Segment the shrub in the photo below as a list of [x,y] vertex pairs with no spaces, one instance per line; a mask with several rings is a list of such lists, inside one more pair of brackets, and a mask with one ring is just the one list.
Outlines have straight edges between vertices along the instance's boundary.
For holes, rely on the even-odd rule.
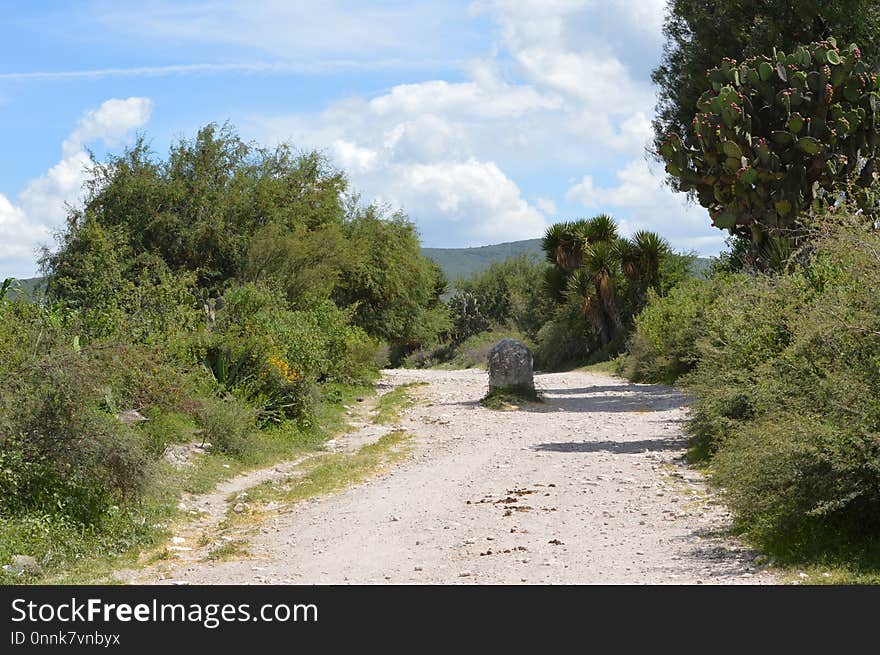
[[148,475],[149,458],[143,440],[137,432],[100,408],[101,398],[99,388],[102,372],[88,357],[75,352],[57,354],[54,360],[42,360],[24,369],[5,375],[0,395],[0,507],[7,512],[49,511],[63,514],[83,523],[96,522],[113,502],[137,497],[143,489]]
[[494,325],[510,325],[519,331],[533,337],[552,311],[554,303],[544,291],[543,284],[547,264],[536,262],[527,255],[520,255],[493,263],[486,269],[456,283],[457,293],[448,301],[453,323],[452,335],[455,342],[459,342],[482,331],[488,330]]
[[304,423],[311,422],[314,406],[314,389],[316,381],[364,382],[376,375],[378,343],[359,328],[349,324],[350,313],[339,309],[329,300],[318,301],[309,309],[291,310],[283,296],[266,287],[247,284],[231,287],[225,295],[225,306],[219,311],[213,332],[197,333],[189,342],[190,361],[202,363],[211,373],[220,393],[234,393],[260,409],[260,423],[275,422],[288,418]]
[[839,547],[848,541],[876,538],[880,531],[880,478],[877,474],[880,463],[880,434],[841,426],[820,416],[791,413],[781,409],[745,426],[727,442],[714,458],[713,481],[722,487],[726,501],[736,514],[739,525],[749,533],[750,537],[776,553],[788,557],[816,551],[817,547]]
[[697,341],[699,359],[695,369],[680,380],[694,399],[687,431],[692,435],[692,453],[712,457],[712,481],[721,488],[735,514],[738,526],[771,552],[794,559],[875,546],[880,538],[880,395],[880,301],[875,292],[880,282],[880,234],[868,228],[848,223],[829,229],[815,243],[805,263],[775,276],[730,276],[705,315],[705,329]]
[[536,338],[535,357],[536,367],[548,370],[558,370],[568,366],[581,364],[587,360],[598,344],[594,336],[592,328],[574,304],[567,304],[559,309],[553,318],[538,331]]
[[698,338],[699,361],[693,371],[681,381],[695,399],[691,407],[691,418],[687,429],[692,438],[693,454],[715,452],[733,432],[778,401],[776,383],[780,381],[777,359],[791,341],[795,322],[803,310],[810,292],[808,280],[798,272],[775,277],[738,275],[728,278],[721,293],[717,296],[705,318],[704,336]]
[[689,277],[663,297],[649,290],[646,308],[636,317],[634,331],[629,340],[626,354],[621,358],[620,373],[633,382],[674,383],[679,377],[693,368],[699,359],[697,341],[706,335],[706,317],[723,283],[720,279],[709,281]]
[[216,450],[238,457],[246,454],[256,428],[257,410],[241,400],[232,395],[227,395],[222,398],[214,398],[205,400],[202,407],[198,413],[198,420],[201,427],[203,440],[208,443]]
[[149,419],[141,424],[138,428],[144,437],[145,446],[154,457],[159,457],[163,455],[170,444],[191,442],[194,437],[196,426],[191,416],[179,413],[165,413],[157,411],[148,413]]

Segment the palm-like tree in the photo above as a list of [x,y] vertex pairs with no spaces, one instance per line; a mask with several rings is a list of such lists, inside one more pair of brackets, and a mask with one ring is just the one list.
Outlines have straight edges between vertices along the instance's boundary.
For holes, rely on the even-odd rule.
[[594,326],[603,345],[615,340],[623,333],[623,325],[617,305],[615,282],[615,277],[620,265],[619,256],[613,240],[595,242],[586,246],[584,252],[583,268],[592,283],[595,293],[593,302],[598,306],[593,310],[593,315],[599,317],[598,321],[594,320]]
[[542,241],[542,248],[548,261],[567,273],[571,273],[579,268],[582,262],[583,247],[586,240],[584,232],[585,221],[556,223],[547,229]]
[[668,243],[656,233],[642,230],[635,233],[630,239],[625,241],[623,246],[619,246],[620,256],[624,274],[631,280],[640,280],[645,287],[653,286],[658,280],[660,265],[663,258],[670,250]]
[[618,238],[616,221],[608,214],[600,214],[591,219],[555,224],[548,229],[542,242],[542,247],[548,260],[554,267],[548,270],[545,280],[546,291],[558,300],[568,299],[578,303],[582,313],[590,322],[601,344],[607,345],[623,335],[624,327],[618,306],[615,278],[620,270],[627,279],[639,283],[641,295],[658,281],[661,259],[670,251],[667,242],[653,232],[639,231],[629,239]]
[[563,302],[566,298],[566,290],[569,275],[563,269],[558,266],[551,266],[546,269],[544,275],[544,290],[546,294],[557,302]]
[[613,218],[607,214],[600,214],[587,221],[582,222],[583,226],[582,228],[583,234],[589,243],[608,242],[614,241],[617,237],[617,225]]

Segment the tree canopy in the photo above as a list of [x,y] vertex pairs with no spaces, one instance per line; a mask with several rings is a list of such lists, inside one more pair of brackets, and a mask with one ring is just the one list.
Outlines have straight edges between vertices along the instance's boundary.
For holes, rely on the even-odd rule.
[[712,88],[701,95],[693,123],[698,143],[688,147],[677,133],[670,134],[659,146],[668,173],[676,177],[682,190],[695,191],[698,201],[709,210],[715,226],[750,239],[756,250],[772,250],[771,244],[798,238],[798,217],[807,210],[838,201],[842,193],[850,194],[866,214],[876,212],[870,188],[876,183],[878,144],[880,137],[880,80],[864,62],[858,45],[839,47],[833,36],[823,41],[799,47],[788,53],[774,49],[772,53],[752,57],[741,63],[727,58],[708,73]]
[[112,304],[119,303],[147,277],[158,279],[165,275],[191,275],[197,295],[208,299],[221,296],[231,284],[256,283],[272,285],[295,308],[330,299],[351,312],[352,321],[374,336],[393,342],[409,343],[432,338],[446,323],[439,299],[446,283],[435,264],[421,255],[417,229],[404,215],[361,204],[348,188],[346,176],[317,152],[297,152],[286,144],[270,149],[244,142],[231,126],[210,124],[201,129],[193,140],[182,139],[171,147],[167,160],[156,157],[143,137],[122,154],[93,166],[82,209],[71,211],[57,251],[44,253],[42,264],[49,276],[49,293],[78,309],[100,308],[104,316]]

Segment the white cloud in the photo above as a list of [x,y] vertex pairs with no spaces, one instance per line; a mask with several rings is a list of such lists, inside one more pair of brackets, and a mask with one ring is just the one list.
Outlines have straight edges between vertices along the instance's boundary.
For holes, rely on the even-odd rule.
[[496,164],[472,159],[464,162],[431,164],[400,165],[392,169],[393,177],[382,199],[401,207],[412,216],[418,218],[421,231],[431,233],[433,244],[446,240],[446,245],[477,245],[489,242],[510,241],[537,236],[545,229],[544,215],[523,198],[517,185],[506,176]]
[[[549,217],[581,208],[615,213],[624,232],[647,228],[660,232],[680,248],[694,248],[703,253],[718,251],[724,236],[710,226],[705,211],[665,187],[662,176],[642,156],[652,137],[650,118],[656,97],[646,70],[639,69],[632,52],[649,52],[652,63],[660,53],[665,0],[500,0],[471,3],[471,14],[490,17],[498,28],[492,54],[470,62],[461,81],[433,80],[396,85],[371,98],[349,98],[332,104],[319,113],[278,116],[258,120],[257,137],[268,140],[291,140],[299,146],[319,148],[332,144],[328,154],[349,173],[353,184],[368,199],[379,199],[404,208],[420,228],[428,245],[469,245],[539,236]],[[570,176],[576,170],[580,180],[557,198],[540,185],[551,175]],[[597,185],[608,170],[618,170],[614,185]],[[524,192],[513,178],[533,183]]]
[[83,183],[86,181],[91,164],[91,160],[87,153],[81,149],[72,152],[51,168],[42,176],[29,182],[19,196],[18,204],[29,220],[41,225],[55,227],[60,226],[66,214],[65,203],[78,204]]
[[565,197],[591,210],[610,212],[620,220],[622,233],[626,235],[641,229],[655,230],[670,241],[674,247],[686,250],[694,249],[701,254],[716,254],[723,245],[725,235],[712,227],[705,209],[687,200],[684,194],[676,194],[664,183],[662,174],[655,165],[643,158],[630,161],[625,167],[616,172],[616,185],[605,187],[597,187],[591,175],[584,176],[579,182],[568,189]]
[[70,156],[83,149],[84,145],[99,140],[110,146],[118,145],[131,131],[144,125],[148,121],[152,111],[152,102],[149,98],[132,97],[125,99],[111,99],[104,102],[99,108],[90,110],[79,120],[75,129],[63,143],[62,151],[65,156]]
[[109,145],[116,145],[127,139],[133,130],[143,126],[149,119],[152,107],[150,99],[133,97],[126,99],[109,99],[98,108],[87,111],[62,145],[62,159],[42,176],[29,182],[21,192],[14,204],[6,197],[0,194],[0,232],[3,236],[0,248],[0,278],[9,275],[28,277],[36,273],[35,252],[40,246],[48,243],[52,233],[62,225],[67,213],[67,205],[78,205],[81,201],[82,186],[88,177],[92,161],[84,148],[89,144],[99,141]]
[[557,205],[552,199],[540,196],[535,199],[535,206],[546,215],[551,216],[557,214]]
[[352,171],[359,173],[366,173],[374,167],[378,154],[377,152],[368,148],[360,147],[355,144],[343,139],[337,139],[333,144],[333,151],[335,158],[345,170]]
[[483,66],[475,66],[480,78],[478,82],[451,83],[441,80],[394,86],[390,92],[371,100],[368,107],[378,116],[393,115],[418,115],[427,111],[437,114],[465,116],[489,119],[516,117],[541,109],[554,109],[560,106],[559,99],[541,94],[531,87],[522,85],[512,85],[504,83]]
[[15,205],[5,196],[0,193],[0,233],[4,237],[0,241],[0,262],[2,266],[0,270],[0,279],[10,275],[17,277],[27,277],[32,274],[32,270],[36,244],[47,239],[50,235],[48,230],[43,226],[33,224],[27,220],[27,216],[21,208]]

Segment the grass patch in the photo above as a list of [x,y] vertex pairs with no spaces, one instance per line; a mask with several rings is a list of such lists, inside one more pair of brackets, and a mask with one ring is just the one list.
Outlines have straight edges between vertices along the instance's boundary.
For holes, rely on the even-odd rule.
[[281,481],[267,481],[248,490],[248,502],[253,508],[248,513],[234,514],[231,505],[221,530],[254,522],[262,516],[259,506],[272,502],[291,504],[339,491],[352,485],[365,481],[388,466],[405,458],[411,452],[407,443],[412,436],[403,430],[396,430],[385,435],[375,442],[364,446],[355,453],[335,453],[317,456],[304,463],[296,475]]
[[[858,542],[848,539],[842,534],[836,537],[814,542],[807,551],[801,543],[785,544],[776,544],[776,548],[769,550],[767,554],[772,560],[780,574],[783,582],[814,585],[820,584],[843,585],[880,585],[880,544],[876,541]],[[740,537],[750,542],[748,533]]]
[[515,385],[517,386],[500,387],[492,390],[480,401],[481,405],[489,409],[503,411],[517,410],[521,405],[528,403],[542,403],[543,401],[538,391],[533,388],[526,385]]
[[373,412],[372,422],[375,424],[393,424],[399,422],[402,415],[405,410],[412,407],[416,404],[416,400],[412,392],[415,387],[426,386],[426,383],[417,382],[403,384],[380,397]]
[[235,558],[247,557],[250,554],[246,547],[248,542],[240,540],[235,540],[227,541],[208,552],[203,559],[203,561],[213,562],[226,561]]

